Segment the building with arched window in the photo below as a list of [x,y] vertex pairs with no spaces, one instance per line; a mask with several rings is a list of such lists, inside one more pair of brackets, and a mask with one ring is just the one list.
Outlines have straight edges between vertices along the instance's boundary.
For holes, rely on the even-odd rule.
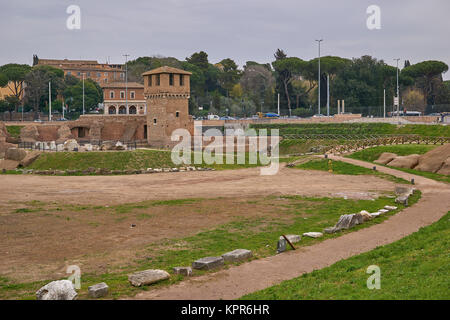
[[147,114],[146,101],[144,95],[144,85],[134,82],[128,82],[127,84],[124,82],[114,82],[112,83],[102,85],[104,100],[104,115],[143,115]]

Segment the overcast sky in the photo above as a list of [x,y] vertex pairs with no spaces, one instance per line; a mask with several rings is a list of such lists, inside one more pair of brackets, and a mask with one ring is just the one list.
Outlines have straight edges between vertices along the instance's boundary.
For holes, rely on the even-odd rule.
[[[450,0],[442,0],[275,0],[146,0],[142,1],[90,0],[0,0],[0,65],[11,62],[32,64],[32,54],[36,54],[41,58],[93,59],[104,63],[109,57],[110,63],[124,63],[124,53],[130,54],[131,60],[140,56],[163,55],[182,59],[201,49],[208,53],[210,62],[214,63],[226,58],[232,58],[241,66],[247,61],[272,62],[275,49],[282,48],[290,56],[296,56],[306,60],[316,57],[318,53],[316,39],[323,38],[321,55],[335,55],[350,58],[369,54],[383,60],[388,64],[395,65],[394,58],[401,58],[401,67],[405,58],[413,64],[425,60],[441,60],[450,65],[450,18]],[[75,4],[81,8],[81,30],[70,30],[66,28],[67,6]],[[365,11],[369,5],[378,5],[381,9],[381,30],[370,30],[365,26],[368,15]],[[450,79],[450,72],[446,72],[444,79]]]

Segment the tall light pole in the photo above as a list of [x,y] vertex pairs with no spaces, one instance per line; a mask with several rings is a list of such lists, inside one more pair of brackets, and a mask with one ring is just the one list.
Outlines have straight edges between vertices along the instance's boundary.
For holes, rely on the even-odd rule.
[[125,54],[122,56],[124,56],[126,61],[125,64],[125,81],[126,97],[126,109],[128,113],[128,100],[127,83],[127,60],[129,56],[129,54]]
[[399,70],[398,65],[400,58],[393,59],[397,61],[396,79],[396,87],[397,105],[397,117],[399,117],[399,101],[400,103],[399,96]]
[[329,79],[329,74],[327,74],[327,116],[331,115],[330,114],[330,96]]
[[280,95],[278,92],[277,99],[277,104],[278,116],[282,116],[280,114]]
[[51,81],[49,81],[49,121],[52,121],[52,117],[51,102]]
[[324,39],[320,39],[318,40],[314,40],[318,42],[318,114],[320,114],[320,44],[323,40]]
[[82,113],[84,116],[85,112],[85,87],[84,85],[85,73],[82,73]]

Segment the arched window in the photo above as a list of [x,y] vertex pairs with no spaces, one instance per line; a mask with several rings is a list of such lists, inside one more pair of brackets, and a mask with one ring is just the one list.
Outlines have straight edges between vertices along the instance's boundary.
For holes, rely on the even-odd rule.
[[137,110],[135,106],[133,105],[134,106],[130,106],[129,109],[129,114],[136,114],[137,112]]
[[108,114],[116,114],[116,107],[114,106],[110,106],[108,109]]
[[119,109],[119,114],[126,114],[126,107],[124,106],[120,106]]

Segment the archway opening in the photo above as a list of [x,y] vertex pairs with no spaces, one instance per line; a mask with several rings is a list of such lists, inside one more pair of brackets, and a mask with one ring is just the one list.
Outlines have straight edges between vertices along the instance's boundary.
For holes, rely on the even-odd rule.
[[110,106],[108,109],[108,114],[116,114],[116,107],[114,106]]

